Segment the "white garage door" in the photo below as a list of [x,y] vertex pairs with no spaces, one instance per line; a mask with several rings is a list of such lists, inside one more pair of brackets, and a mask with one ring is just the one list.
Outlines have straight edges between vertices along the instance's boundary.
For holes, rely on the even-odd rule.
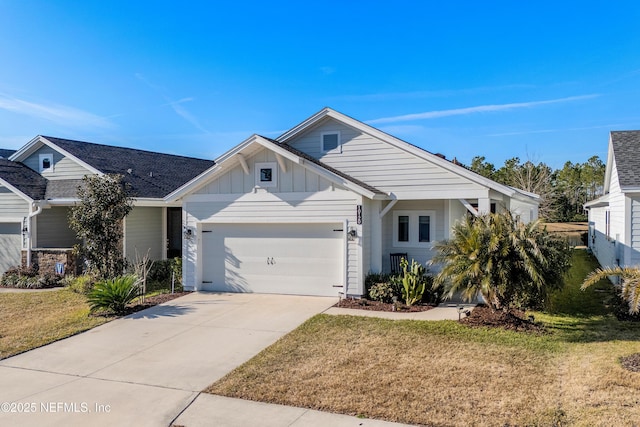
[[20,265],[21,261],[21,227],[19,223],[0,223],[0,275],[5,272],[8,268]]
[[306,295],[337,296],[343,282],[343,268],[344,238],[341,224],[214,224],[203,227],[202,239],[203,265],[202,289],[216,291],[271,293]]

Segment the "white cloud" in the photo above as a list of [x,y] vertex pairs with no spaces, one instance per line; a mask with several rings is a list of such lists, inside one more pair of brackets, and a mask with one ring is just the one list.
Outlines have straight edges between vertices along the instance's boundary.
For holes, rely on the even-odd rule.
[[36,118],[43,119],[62,125],[74,127],[84,127],[111,128],[115,125],[106,118],[72,107],[50,103],[38,103],[16,98],[5,93],[0,93],[0,109]]
[[600,95],[595,94],[587,95],[568,97],[550,100],[525,102],[518,103],[500,104],[485,105],[455,109],[434,111],[418,113],[389,117],[380,118],[367,121],[368,124],[390,123],[439,118],[444,117],[489,112],[503,111],[521,108],[526,108],[544,105],[575,101],[594,98]]

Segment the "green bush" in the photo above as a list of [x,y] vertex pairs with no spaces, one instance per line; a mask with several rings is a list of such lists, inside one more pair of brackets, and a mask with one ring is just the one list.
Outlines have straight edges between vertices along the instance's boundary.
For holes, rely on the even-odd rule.
[[394,287],[391,283],[387,282],[382,282],[372,285],[369,289],[369,299],[373,301],[378,301],[386,303],[390,303],[393,302],[393,297],[398,296]]
[[98,278],[90,274],[85,274],[80,276],[74,277],[68,277],[66,280],[68,288],[74,292],[85,295],[89,294],[93,288]]
[[126,313],[126,306],[136,298],[140,293],[139,283],[136,277],[131,275],[117,277],[110,280],[106,280],[96,283],[88,296],[88,301],[92,312],[98,310],[109,310],[119,315]]
[[421,302],[425,304],[437,305],[441,303],[443,299],[444,293],[444,288],[441,286],[434,286],[434,279],[432,275],[426,274],[424,277],[426,283],[425,290],[423,294]]
[[5,287],[32,289],[52,288],[51,287],[61,286],[64,278],[62,276],[51,273],[46,273],[39,275],[38,269],[36,266],[26,267],[21,266],[19,267],[12,267],[5,272],[0,280],[0,286]]
[[369,290],[375,285],[379,283],[388,283],[391,277],[389,274],[383,273],[369,273],[365,278],[365,293],[368,299],[372,299]]
[[172,275],[175,273],[175,291],[182,291],[182,261],[180,257],[167,260],[160,260],[154,261],[148,274],[146,288],[147,292],[152,292],[160,290],[171,290]]

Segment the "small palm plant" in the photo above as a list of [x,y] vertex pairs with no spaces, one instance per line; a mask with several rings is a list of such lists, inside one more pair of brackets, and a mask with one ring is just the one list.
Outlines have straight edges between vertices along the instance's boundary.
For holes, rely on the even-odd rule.
[[601,280],[610,276],[616,276],[620,277],[620,285],[619,290],[621,297],[629,304],[629,314],[636,314],[640,312],[640,268],[636,267],[606,267],[601,269],[597,269],[588,275],[580,288],[584,290],[593,285]]
[[120,315],[126,313],[126,306],[136,298],[140,293],[139,281],[135,275],[127,275],[108,280],[102,281],[96,284],[88,296],[88,301],[92,312],[100,309],[113,311],[115,314]]

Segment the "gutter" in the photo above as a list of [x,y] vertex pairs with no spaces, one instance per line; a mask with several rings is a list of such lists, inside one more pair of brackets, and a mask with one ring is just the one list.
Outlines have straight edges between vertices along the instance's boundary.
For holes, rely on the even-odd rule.
[[32,207],[36,207],[36,210],[29,213],[28,217],[27,226],[28,227],[27,234],[27,249],[26,266],[29,267],[31,266],[31,255],[32,257],[31,248],[32,244],[31,231],[32,225],[31,227],[32,218],[38,215],[42,212],[42,206],[33,201]]

